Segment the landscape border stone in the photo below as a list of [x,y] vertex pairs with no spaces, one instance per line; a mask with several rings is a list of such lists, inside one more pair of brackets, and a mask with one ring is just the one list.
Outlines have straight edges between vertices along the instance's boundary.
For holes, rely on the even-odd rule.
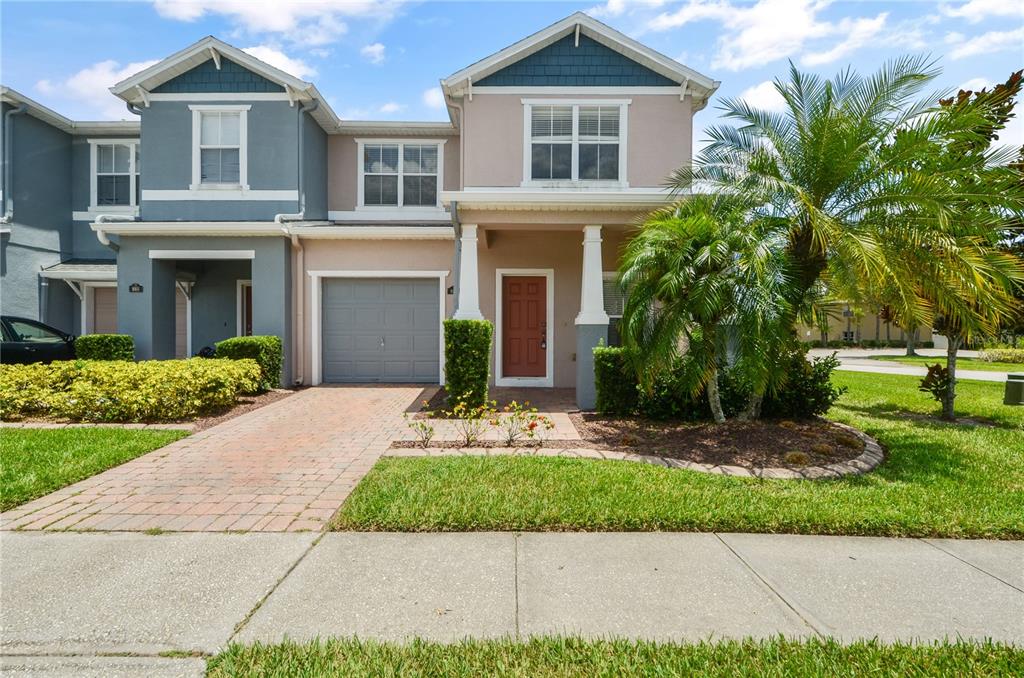
[[583,448],[524,447],[514,448],[492,448],[476,447],[454,448],[389,448],[382,455],[388,457],[447,456],[503,456],[507,455],[598,459],[604,460],[638,462],[678,469],[685,469],[705,473],[737,477],[752,477],[775,480],[808,480],[831,479],[847,476],[862,475],[874,470],[885,460],[886,454],[882,446],[874,438],[859,430],[847,425],[833,422],[833,425],[855,436],[864,443],[864,450],[856,457],[846,461],[820,466],[809,466],[798,469],[778,467],[750,468],[731,465],[713,465],[658,455],[648,455]]

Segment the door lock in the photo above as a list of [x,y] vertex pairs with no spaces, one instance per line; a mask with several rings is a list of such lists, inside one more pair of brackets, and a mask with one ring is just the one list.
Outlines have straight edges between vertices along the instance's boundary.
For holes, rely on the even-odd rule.
[[380,347],[383,348],[385,347],[385,337],[383,336],[381,336],[380,343]]

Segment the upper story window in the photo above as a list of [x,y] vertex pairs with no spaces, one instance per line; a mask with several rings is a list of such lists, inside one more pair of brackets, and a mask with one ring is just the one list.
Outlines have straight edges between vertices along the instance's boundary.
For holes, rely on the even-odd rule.
[[627,101],[559,102],[523,102],[526,106],[527,134],[524,168],[525,183],[604,182],[625,185],[625,125]]
[[359,184],[359,207],[429,207],[434,208],[439,206],[439,191],[442,184],[442,146],[444,142],[432,141],[401,142],[396,141],[358,140],[360,161]]
[[139,139],[90,139],[90,209],[103,208],[126,208],[130,210],[136,208],[139,203],[140,185],[139,176],[140,168]]
[[240,188],[247,189],[247,113],[251,106],[212,105],[208,106],[194,105],[189,107],[193,114],[192,189]]

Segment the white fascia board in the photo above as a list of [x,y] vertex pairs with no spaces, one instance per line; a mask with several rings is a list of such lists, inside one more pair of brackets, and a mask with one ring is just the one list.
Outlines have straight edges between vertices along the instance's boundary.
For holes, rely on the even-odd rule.
[[601,191],[597,190],[579,191],[533,190],[515,189],[511,190],[485,191],[481,190],[449,191],[441,191],[441,202],[446,205],[456,201],[461,206],[505,205],[546,207],[553,206],[570,206],[574,208],[593,208],[655,206],[662,205],[680,196],[667,191],[656,189],[652,190],[632,189],[617,191]]
[[285,225],[272,222],[108,222],[89,224],[92,230],[110,235],[139,236],[284,236],[289,232]]
[[454,228],[450,226],[291,226],[288,231],[293,235],[309,239],[342,239],[365,240],[454,240]]
[[283,86],[287,86],[301,93],[312,87],[311,83],[301,80],[254,57],[243,51],[212,36],[208,36],[111,87],[110,92],[125,100],[134,100],[137,93],[130,91],[137,87],[150,90],[192,68],[213,58],[210,47],[231,60]]
[[686,80],[707,91],[705,98],[719,86],[718,82],[648,47],[581,12],[577,12],[502,50],[455,73],[442,81],[442,88],[450,94],[472,80],[480,80],[508,65],[540,50],[576,30],[578,24],[582,33],[604,45],[671,79],[679,81]]
[[117,278],[116,272],[78,271],[50,271],[44,270],[39,272],[40,277],[55,280],[77,280],[93,282],[116,282]]

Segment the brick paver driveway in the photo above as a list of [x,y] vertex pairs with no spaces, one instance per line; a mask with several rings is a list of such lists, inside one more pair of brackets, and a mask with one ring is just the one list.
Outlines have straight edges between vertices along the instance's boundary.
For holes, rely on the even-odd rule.
[[191,436],[0,515],[3,529],[48,529],[140,531],[155,528],[173,531],[292,531],[321,529],[354,487],[404,426],[400,413],[418,401],[423,389],[412,386],[314,387]]

